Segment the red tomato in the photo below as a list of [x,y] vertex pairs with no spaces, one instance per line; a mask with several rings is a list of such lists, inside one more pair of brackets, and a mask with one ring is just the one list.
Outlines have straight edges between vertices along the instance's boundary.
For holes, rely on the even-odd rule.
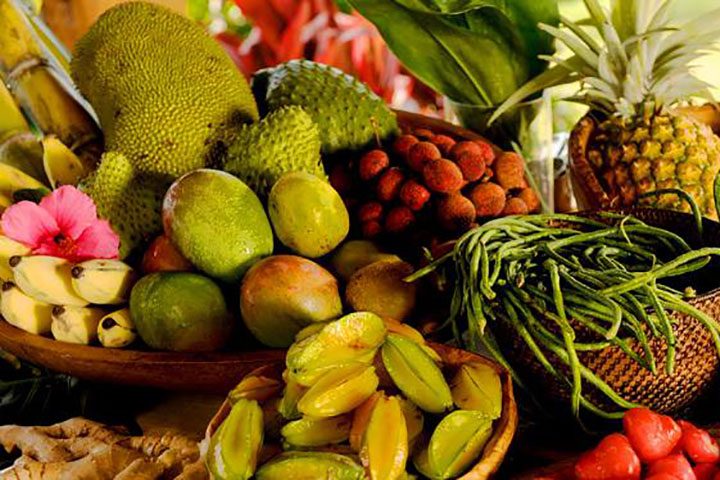
[[577,480],[639,480],[641,473],[641,467],[640,460],[625,436],[616,432],[604,438],[596,448],[584,454],[575,465],[575,473]]
[[674,454],[658,460],[650,464],[647,476],[650,477],[661,474],[665,474],[673,476],[677,480],[697,480],[694,472],[688,460],[682,455]]
[[655,413],[646,408],[637,408],[627,411],[623,419],[624,430],[631,445],[643,463],[649,463],[668,456],[678,444],[682,435],[682,431],[679,425],[670,417]]
[[678,422],[682,430],[682,436],[680,442],[680,446],[687,456],[695,463],[714,463],[720,460],[720,448],[714,438],[706,431],[697,427],[689,422],[682,420]]

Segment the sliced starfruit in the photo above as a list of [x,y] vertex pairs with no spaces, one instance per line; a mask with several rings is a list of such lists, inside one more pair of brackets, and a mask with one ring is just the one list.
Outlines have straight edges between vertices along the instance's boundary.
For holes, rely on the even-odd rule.
[[356,452],[360,452],[362,445],[362,440],[371,416],[373,409],[379,398],[384,396],[383,392],[375,392],[353,411],[353,420],[349,437],[349,442],[352,449]]
[[347,415],[337,417],[317,419],[310,417],[305,417],[288,423],[281,429],[281,435],[290,448],[318,447],[328,445],[344,442],[348,439],[353,416]]
[[453,405],[450,389],[441,371],[434,361],[420,345],[402,336],[395,334],[389,334],[381,350],[383,364],[395,384],[405,396],[424,411],[439,414],[451,409]]
[[289,375],[302,385],[310,386],[329,370],[355,362],[371,363],[376,349],[382,344],[385,339],[387,331],[383,320],[377,315],[367,312],[359,312],[347,315],[338,320],[328,323],[317,333],[313,334],[294,344],[289,348],[286,358],[286,364],[289,371]]
[[229,401],[234,404],[241,399],[253,400],[262,402],[280,394],[283,388],[283,384],[279,380],[260,375],[247,375],[228,395]]
[[256,475],[256,480],[363,480],[365,476],[363,468],[352,459],[344,455],[322,452],[287,452],[277,456],[269,462],[261,466]]
[[323,375],[299,400],[297,407],[302,414],[320,418],[337,416],[351,411],[361,404],[376,391],[379,381],[373,366],[360,363],[350,364],[350,365],[332,370]]
[[397,480],[404,475],[408,456],[407,428],[404,415],[398,397],[394,396],[389,397],[381,396],[373,407],[367,427],[364,433],[360,453],[360,459],[369,474],[371,480]]
[[278,407],[279,413],[287,420],[294,420],[300,418],[301,414],[297,407],[299,400],[308,389],[302,385],[301,385],[288,375],[283,376],[287,377],[285,386],[281,400]]
[[263,414],[258,402],[252,400],[240,399],[232,408],[228,416],[211,438],[206,459],[207,466],[214,479],[223,480],[246,480],[252,477],[256,469],[258,456],[263,443]]
[[483,413],[492,419],[496,419],[500,417],[502,410],[502,389],[500,377],[495,369],[487,365],[477,362],[469,362],[462,365],[450,383],[453,400],[457,407],[464,410],[475,410]]

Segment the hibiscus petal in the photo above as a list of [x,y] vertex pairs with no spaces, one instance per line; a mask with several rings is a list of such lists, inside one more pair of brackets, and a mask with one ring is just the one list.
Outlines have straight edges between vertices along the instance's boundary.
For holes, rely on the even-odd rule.
[[109,223],[104,220],[97,220],[80,234],[76,241],[76,250],[75,248],[76,261],[80,261],[90,259],[114,259],[118,258],[120,241],[119,237],[112,229]]
[[96,207],[93,201],[88,195],[69,185],[62,186],[43,198],[40,203],[40,207],[46,210],[50,215],[56,219],[57,224],[62,232],[68,237],[76,239],[90,226],[97,220],[97,212]]
[[33,249],[44,243],[47,239],[51,239],[60,233],[60,229],[54,218],[50,213],[33,202],[27,201],[22,201],[7,208],[3,214],[1,221],[3,233],[8,237],[14,240],[24,244]]

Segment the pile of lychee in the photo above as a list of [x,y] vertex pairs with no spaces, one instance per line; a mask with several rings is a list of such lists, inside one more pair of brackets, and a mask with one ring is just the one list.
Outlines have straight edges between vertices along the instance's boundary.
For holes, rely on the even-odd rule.
[[401,135],[394,139],[389,148],[378,148],[363,153],[361,157],[349,163],[337,164],[331,171],[330,180],[334,188],[341,193],[364,237],[373,238],[383,234],[398,235],[420,224],[433,228],[437,226],[449,234],[463,233],[479,223],[491,218],[537,212],[540,208],[539,198],[526,181],[523,159],[515,153],[501,152],[483,140],[463,140],[422,128]]

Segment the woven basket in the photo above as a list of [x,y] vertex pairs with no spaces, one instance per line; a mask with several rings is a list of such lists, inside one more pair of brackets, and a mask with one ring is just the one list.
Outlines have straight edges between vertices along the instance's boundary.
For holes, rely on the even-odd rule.
[[[666,345],[663,339],[652,338],[649,342],[658,366],[658,374],[654,375],[640,366],[617,347],[591,352],[579,352],[579,360],[623,398],[631,402],[643,405],[659,412],[671,414],[681,411],[706,391],[716,377],[720,363],[717,350],[710,334],[698,321],[688,316],[673,313],[674,329],[677,340],[675,370],[673,376],[665,373]],[[543,368],[523,341],[500,327],[496,332],[502,349],[523,378],[532,386],[534,392],[543,392],[550,401],[567,403],[569,392],[567,385],[560,382]],[[664,228],[683,236],[692,246],[720,246],[720,222],[704,221],[704,239],[698,238],[693,217],[687,214],[666,210],[638,208],[619,212],[625,214],[631,214],[651,225]],[[692,285],[701,292],[706,288],[714,288],[688,302],[720,322],[720,290],[714,287],[720,285],[720,262],[714,260],[703,272],[692,279]],[[618,407],[608,401],[607,397],[585,382],[583,392],[590,401],[609,411],[616,411]],[[556,357],[545,351],[550,361],[560,369],[567,368]],[[630,343],[635,352],[642,355],[641,345]]]

